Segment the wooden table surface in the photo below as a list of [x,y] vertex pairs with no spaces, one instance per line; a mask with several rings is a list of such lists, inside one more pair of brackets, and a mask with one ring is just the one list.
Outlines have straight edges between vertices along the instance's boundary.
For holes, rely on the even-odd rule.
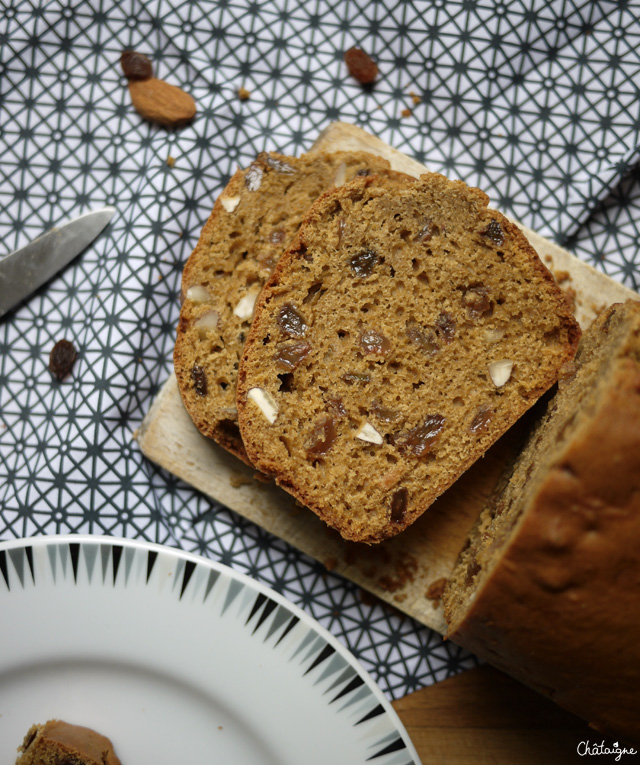
[[[424,765],[563,765],[575,762],[604,764],[617,761],[614,755],[578,755],[578,747],[582,741],[600,745],[604,741],[610,749],[614,746],[614,740],[590,729],[586,723],[504,674],[484,665],[420,690],[393,702],[393,706],[404,724]],[[617,762],[626,763],[640,762],[640,755],[623,755]],[[620,742],[620,746],[633,746]]]

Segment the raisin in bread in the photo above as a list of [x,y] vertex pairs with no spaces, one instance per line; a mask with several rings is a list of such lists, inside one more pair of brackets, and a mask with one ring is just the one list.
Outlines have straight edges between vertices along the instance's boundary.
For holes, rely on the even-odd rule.
[[519,229],[487,206],[486,194],[432,173],[396,189],[382,180],[360,179],[323,196],[312,208],[294,244],[284,256],[261,294],[239,371],[238,406],[241,431],[250,460],[349,540],[374,543],[404,530],[555,382],[558,369],[574,355],[580,332],[563,295]]
[[65,763],[72,765],[120,765],[120,761],[114,752],[111,740],[91,729],[57,720],[50,720],[43,725],[33,725],[27,733],[22,744],[18,750],[20,754],[15,765],[61,765]]
[[340,185],[357,175],[384,174],[400,179],[409,177],[392,171],[387,161],[365,152],[337,152],[304,155],[299,158],[287,157],[274,153],[261,153],[248,169],[236,172],[216,203],[197,244],[184,269],[182,283],[182,304],[174,353],[174,366],[182,399],[189,414],[199,430],[245,461],[246,455],[238,432],[235,393],[238,362],[251,321],[254,303],[262,286],[273,270],[282,252],[291,242],[304,216],[314,200],[329,188]]
[[445,617],[449,626],[449,637],[586,719],[598,729],[640,741],[640,302],[631,301],[608,308],[585,333],[576,356],[574,374],[561,382],[500,490],[480,516],[444,593]]

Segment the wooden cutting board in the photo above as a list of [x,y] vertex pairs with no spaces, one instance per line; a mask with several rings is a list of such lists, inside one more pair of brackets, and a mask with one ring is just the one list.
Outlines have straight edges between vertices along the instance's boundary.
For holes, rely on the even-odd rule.
[[[254,472],[198,432],[183,406],[173,374],[166,382],[136,434],[139,445],[145,456],[205,494],[291,544],[427,626],[444,634],[445,628],[439,597],[444,580],[450,573],[468,532],[494,483],[517,443],[518,426],[512,429],[411,527],[398,536],[372,547],[346,542],[322,523],[313,513],[298,505],[283,490],[254,478]],[[586,327],[603,306],[638,296],[532,231],[520,226],[531,243],[564,287],[575,293],[577,320]],[[357,127],[334,122],[317,137],[312,150],[364,150],[386,157],[395,169],[417,176],[426,171],[425,167]]]
[[[611,750],[616,741],[590,729],[585,722],[558,707],[552,702],[491,667],[485,666],[464,673],[418,691],[394,702],[393,706],[401,719],[424,765],[565,765],[569,763],[590,761],[592,757],[579,756],[578,747],[589,741],[591,745],[604,743]],[[616,757],[607,755],[593,757],[593,763],[613,763]],[[619,762],[633,762],[634,758],[623,756]]]

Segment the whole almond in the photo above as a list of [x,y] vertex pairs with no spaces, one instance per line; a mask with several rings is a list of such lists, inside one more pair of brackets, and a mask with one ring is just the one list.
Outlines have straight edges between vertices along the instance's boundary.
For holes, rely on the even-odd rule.
[[196,114],[196,105],[194,99],[188,94],[179,88],[159,79],[151,77],[147,79],[129,81],[128,87],[134,107],[143,118],[167,127],[176,127],[190,122]]

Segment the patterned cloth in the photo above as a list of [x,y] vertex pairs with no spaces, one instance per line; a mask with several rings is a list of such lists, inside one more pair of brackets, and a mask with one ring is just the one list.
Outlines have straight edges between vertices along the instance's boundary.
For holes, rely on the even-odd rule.
[[[246,166],[261,149],[297,154],[307,150],[320,130],[333,120],[356,123],[435,170],[484,188],[497,208],[574,250],[580,257],[636,290],[640,282],[640,171],[637,166],[640,128],[640,2],[356,0],[306,3],[301,0],[67,1],[5,0],[0,11],[0,234],[7,253],[69,217],[110,203],[118,209],[110,227],[81,257],[2,320],[0,327],[0,539],[69,532],[117,535],[167,543],[220,560],[274,587],[313,615],[352,650],[392,699],[461,670],[475,660],[424,628],[383,605],[364,603],[358,588],[145,461],[131,437],[170,371],[182,268],[220,191],[237,165]],[[132,108],[118,60],[123,49],[141,50],[152,57],[157,75],[191,92],[199,105],[196,122],[176,132],[146,125]],[[354,44],[366,49],[377,61],[381,72],[375,87],[365,89],[347,75],[342,53]],[[64,336],[80,350],[72,376],[59,383],[47,371],[49,351]],[[251,93],[245,102],[236,95],[241,86]]]

